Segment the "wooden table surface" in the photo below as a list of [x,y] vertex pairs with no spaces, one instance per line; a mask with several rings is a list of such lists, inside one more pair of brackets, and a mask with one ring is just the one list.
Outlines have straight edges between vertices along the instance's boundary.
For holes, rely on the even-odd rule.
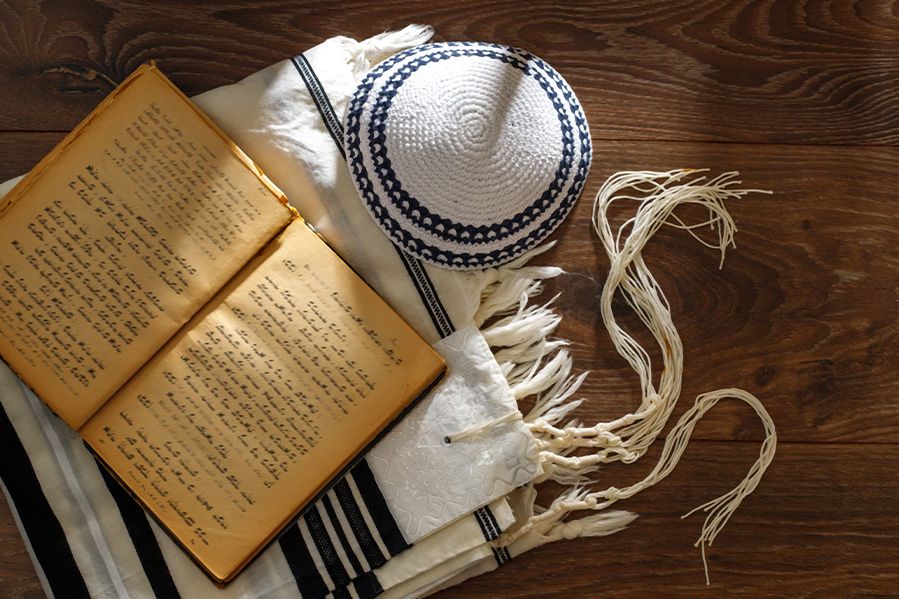
[[[708,555],[712,586],[706,590],[699,553],[693,546],[702,518],[679,519],[680,514],[736,485],[756,457],[762,430],[750,409],[735,402],[722,404],[701,422],[679,468],[662,483],[620,506],[641,515],[628,530],[609,538],[558,542],[530,552],[492,573],[445,592],[444,597],[745,596],[887,596],[899,593],[899,346],[897,342],[899,244],[899,6],[885,1],[715,1],[539,2],[389,0],[375,4],[326,1],[205,2],[102,0],[0,0],[0,179],[28,170],[127,73],[152,58],[189,94],[231,82],[339,33],[360,39],[413,21],[434,24],[438,40],[485,40],[521,46],[548,60],[569,80],[586,108],[595,144],[595,160],[585,195],[555,238],[560,245],[543,260],[568,270],[549,290],[564,292],[557,305],[564,318],[558,335],[571,340],[578,370],[592,370],[583,389],[583,421],[606,420],[631,410],[638,403],[637,379],[612,349],[598,312],[598,296],[609,264],[589,225],[592,197],[605,178],[617,170],[693,167],[741,171],[746,185],[775,191],[730,205],[740,231],[722,271],[717,256],[680,231],[661,230],[646,253],[649,264],[667,294],[685,349],[684,391],[676,417],[703,391],[736,385],[757,394],[774,417],[779,437],[778,455],[757,491],[745,501]],[[0,596],[41,596],[41,587],[5,503],[0,511]],[[601,484],[623,486],[641,479],[659,453],[657,448],[635,465],[612,467],[602,473]]]

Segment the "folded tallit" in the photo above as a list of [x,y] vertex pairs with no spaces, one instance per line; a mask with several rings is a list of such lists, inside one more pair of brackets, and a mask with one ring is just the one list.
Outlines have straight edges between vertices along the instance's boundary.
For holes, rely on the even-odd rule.
[[[511,521],[500,497],[536,475],[532,438],[517,412],[512,392],[483,337],[470,322],[480,298],[400,257],[378,231],[369,239],[323,199],[341,182],[333,167],[333,142],[319,125],[320,114],[294,60],[276,65],[237,85],[207,93],[196,100],[268,173],[336,248],[447,360],[450,372],[441,387],[316,506],[222,595],[263,596],[282,591],[317,597],[351,582],[366,594],[378,593],[377,579],[366,575],[423,537],[456,521],[466,540],[457,550],[496,538]],[[22,445],[16,455],[31,463],[30,482],[19,484],[14,461],[4,455],[3,481],[26,539],[46,539],[31,543],[36,565],[48,592],[67,587],[100,595],[110,589],[131,593],[214,592],[193,564],[139,510],[133,511],[74,436],[7,372],[2,395],[8,438]],[[309,57],[329,74],[333,83],[349,86],[376,59],[430,36],[425,28],[415,28],[361,43],[338,37],[309,52]],[[490,427],[491,438],[473,435],[468,443],[447,446],[442,439],[461,430],[500,419],[507,419]],[[35,524],[29,499],[42,495],[44,524]],[[104,534],[103,517],[113,521],[107,526],[129,534]],[[104,510],[86,509],[96,503],[106,506]],[[59,551],[47,552],[50,540]]]
[[[529,298],[540,292],[542,279],[559,274],[559,269],[529,266],[527,262],[540,249],[504,266],[465,273],[424,266],[394,247],[398,261],[388,260],[386,236],[378,244],[376,229],[349,184],[341,116],[365,66],[351,78],[329,70],[329,49],[324,45],[292,60],[318,110],[320,121],[308,125],[319,130],[321,139],[331,138],[329,169],[315,168],[328,144],[316,145],[314,150],[288,136],[282,149],[287,170],[296,161],[303,163],[320,198],[298,205],[327,237],[333,228],[341,252],[351,264],[375,264],[373,285],[387,298],[391,298],[391,281],[378,280],[378,275],[400,271],[399,261],[413,279],[432,280],[439,302],[428,301],[428,293],[420,294],[437,335],[452,340],[461,321],[494,352],[477,356],[476,362],[488,368],[497,360],[515,399],[536,395],[535,403],[524,418],[515,409],[453,432],[456,423],[443,429],[452,446],[486,443],[485,450],[512,455],[518,450],[508,442],[508,427],[524,422],[536,439],[537,480],[551,479],[568,486],[548,507],[536,507],[531,493],[521,503],[515,525],[496,540],[447,559],[425,572],[394,586],[387,594],[419,593],[496,566],[536,546],[557,540],[612,534],[630,523],[635,515],[607,508],[663,479],[677,464],[696,422],[721,399],[732,398],[747,402],[765,423],[766,435],[758,460],[736,489],[700,507],[709,513],[697,544],[703,548],[712,542],[744,497],[754,489],[772,458],[776,440],[770,417],[756,398],[736,388],[702,394],[669,433],[660,460],[645,479],[629,487],[594,490],[583,488],[601,463],[638,460],[661,433],[679,396],[683,353],[666,299],[640,256],[642,249],[661,225],[670,224],[693,231],[701,225],[687,225],[672,213],[681,205],[696,204],[706,208],[718,243],[703,242],[722,251],[732,243],[735,227],[723,201],[744,196],[752,190],[739,189],[735,172],[708,179],[694,171],[620,173],[610,178],[596,197],[593,225],[612,263],[599,306],[614,346],[641,377],[642,402],[638,410],[612,421],[588,426],[564,419],[583,401],[571,399],[586,375],[571,376],[571,360],[559,342],[547,339],[560,320],[547,306],[529,306]],[[620,290],[662,347],[663,365],[657,387],[647,353],[616,321],[611,309],[612,297]],[[265,121],[238,134],[241,144],[268,144],[271,132],[290,120],[291,110],[280,93],[263,101],[279,108],[258,113],[268,116],[281,112],[282,120]],[[607,219],[607,207],[614,202],[637,201],[636,217],[614,230]],[[378,449],[391,448],[380,463],[390,469],[393,455],[406,443],[382,444],[368,458],[376,470]],[[428,421],[427,415],[414,416],[392,436],[395,441]],[[268,89],[284,67],[276,64],[265,77],[253,82],[259,91]],[[573,520],[568,515],[583,509],[599,513]],[[359,232],[358,238],[338,235],[341,229]],[[441,414],[440,422],[453,416],[449,412]],[[441,302],[454,308],[448,315]],[[502,485],[507,481],[499,477],[493,484]],[[214,113],[215,101],[205,107]],[[260,94],[247,93],[256,102]],[[369,65],[382,57],[372,55]]]
[[[550,541],[616,532],[633,519],[632,513],[607,511],[608,506],[659,481],[676,465],[694,423],[719,399],[731,395],[750,403],[767,419],[755,398],[721,392],[701,397],[670,434],[659,463],[647,479],[626,489],[587,490],[582,487],[601,463],[639,459],[661,431],[680,392],[679,344],[663,296],[640,258],[640,249],[679,203],[705,203],[722,235],[722,248],[729,244],[733,224],[719,205],[722,198],[746,193],[729,189],[732,180],[715,180],[706,185],[674,185],[688,173],[641,173],[622,181],[646,195],[631,235],[612,235],[600,209],[595,226],[613,262],[601,309],[615,346],[641,376],[643,399],[640,409],[613,422],[584,426],[565,421],[582,400],[571,400],[584,376],[571,377],[571,361],[560,341],[547,340],[560,320],[548,306],[530,305],[529,299],[540,292],[542,280],[560,273],[560,269],[527,265],[534,252],[504,266],[465,274],[426,266],[397,250],[371,221],[350,183],[344,160],[340,114],[359,79],[371,65],[403,47],[427,40],[428,30],[414,26],[360,43],[337,37],[293,59],[274,65],[240,82],[196,97],[197,103],[244,148],[336,250],[446,358],[451,370],[446,381],[368,455],[361,465],[335,487],[329,505],[319,505],[284,536],[253,569],[238,578],[247,597],[277,593],[338,596],[419,595],[492,568],[533,547]],[[616,323],[608,305],[619,287],[667,351],[658,392],[643,350]],[[757,483],[773,452],[773,428],[751,475],[731,493],[707,505],[711,512],[700,541],[709,544],[738,503]],[[80,561],[74,571],[85,580],[106,568],[109,588],[127,587],[131,579],[114,577],[118,552],[99,552]],[[570,487],[546,508],[535,507],[528,483],[549,478]],[[170,574],[185,564],[162,542],[150,559]],[[43,456],[23,449],[36,474],[59,467],[50,444]],[[27,417],[13,406],[7,410],[17,435]],[[534,409],[522,416],[515,401],[535,394]],[[576,510],[604,510],[585,519],[564,521]],[[514,520],[502,497],[510,493],[518,506]],[[465,522],[477,524],[483,534],[458,533]],[[32,431],[46,433],[52,429],[40,421]],[[149,571],[142,553],[134,551],[144,572]],[[454,539],[457,551],[436,539]],[[92,532],[98,525],[88,518],[84,527]],[[69,513],[56,524],[65,528]],[[49,561],[36,558],[39,569]]]

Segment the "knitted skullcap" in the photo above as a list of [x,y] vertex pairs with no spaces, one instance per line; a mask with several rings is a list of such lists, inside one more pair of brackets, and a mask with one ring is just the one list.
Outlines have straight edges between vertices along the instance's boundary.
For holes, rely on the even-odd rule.
[[591,138],[584,113],[573,91],[559,73],[542,60],[522,50],[496,44],[451,42],[422,45],[402,52],[377,65],[360,83],[348,106],[345,121],[347,161],[358,193],[373,218],[399,247],[429,263],[453,269],[483,268],[507,262],[539,243],[563,221],[582,190],[591,163]]

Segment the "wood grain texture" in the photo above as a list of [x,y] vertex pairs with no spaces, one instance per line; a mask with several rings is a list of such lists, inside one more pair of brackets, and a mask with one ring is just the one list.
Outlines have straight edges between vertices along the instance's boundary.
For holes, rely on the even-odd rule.
[[[664,228],[646,249],[647,261],[668,297],[685,349],[684,387],[678,416],[698,393],[726,386],[744,387],[760,397],[776,421],[781,442],[775,461],[758,490],[742,505],[708,556],[713,589],[705,590],[699,553],[692,547],[702,520],[677,516],[734,486],[755,457],[762,429],[748,408],[723,402],[698,427],[682,464],[667,481],[619,506],[641,514],[629,530],[609,538],[558,543],[535,550],[492,573],[444,593],[441,597],[670,596],[892,596],[899,590],[899,478],[899,340],[899,170],[899,8],[886,1],[640,1],[571,3],[463,0],[449,4],[392,0],[381,2],[137,2],[133,0],[0,0],[0,179],[28,170],[123,77],[151,57],[189,94],[228,83],[338,33],[361,38],[415,21],[435,24],[439,39],[481,39],[522,46],[551,61],[570,81],[585,106],[595,140],[595,161],[585,194],[569,219],[553,237],[560,244],[540,261],[564,267],[568,272],[548,285],[545,297],[562,292],[556,304],[564,319],[557,335],[570,340],[577,370],[591,370],[581,393],[588,400],[578,415],[585,421],[607,420],[636,406],[638,381],[612,349],[598,312],[598,296],[609,265],[589,226],[593,196],[605,178],[617,170],[692,167],[742,171],[745,186],[775,191],[729,205],[740,230],[722,271],[718,256],[680,231]],[[0,597],[41,596],[40,586],[7,508],[0,511]],[[604,470],[601,484],[623,486],[647,473],[660,447],[636,464]],[[653,347],[624,305],[615,307],[620,319]]]
[[189,94],[230,82],[338,33],[361,38],[410,22],[426,22],[437,27],[438,39],[493,40],[532,49],[558,68],[576,89],[592,118],[594,136],[601,139],[688,140],[782,143],[839,143],[891,144],[899,141],[899,112],[888,109],[899,101],[899,89],[894,83],[899,72],[899,15],[891,2],[743,0],[586,2],[461,0],[449,3],[388,0],[380,3],[270,0],[262,2],[138,2],[131,0],[3,0],[0,4],[0,89],[11,90],[0,98],[0,130],[69,129],[120,79],[141,63],[153,58]]
[[60,141],[61,141],[65,134],[60,132],[47,132],[45,133],[0,133],[0,182],[25,174],[29,170]]
[[[699,550],[693,547],[703,521],[698,514],[681,521],[680,516],[700,504],[729,490],[757,456],[757,446],[748,443],[696,442],[687,451],[683,462],[668,479],[618,508],[639,513],[639,518],[626,530],[611,537],[558,542],[534,550],[491,573],[444,592],[439,599],[487,597],[543,598],[562,597],[849,597],[894,596],[899,586],[899,509],[895,501],[899,488],[896,477],[891,475],[899,461],[899,449],[894,445],[780,444],[776,458],[758,489],[746,500],[707,554],[711,585],[706,589]],[[619,486],[634,481],[649,470],[649,460],[641,464],[610,469],[606,482]]]
[[20,535],[6,500],[0,502],[0,597],[17,597],[35,599],[45,596],[25,546]]
[[[678,416],[699,393],[730,386],[743,387],[762,398],[776,421],[780,439],[787,441],[899,442],[899,301],[899,220],[896,216],[899,148],[837,148],[826,146],[762,146],[644,142],[600,142],[588,190],[555,237],[560,243],[543,261],[564,266],[568,272],[548,286],[547,295],[561,293],[557,307],[564,316],[558,336],[571,340],[577,368],[591,370],[581,394],[590,400],[581,413],[586,421],[607,420],[623,414],[622,405],[636,407],[639,397],[638,379],[613,349],[598,310],[598,299],[609,263],[590,226],[593,197],[599,185],[615,171],[705,166],[716,172],[739,167],[746,187],[776,191],[771,195],[754,194],[728,206],[740,230],[721,271],[719,254],[694,241],[687,233],[666,227],[651,241],[645,254],[649,266],[667,295],[685,350],[684,392]],[[730,416],[705,435],[716,440],[758,438],[756,419],[751,409],[723,404],[717,409]],[[656,348],[638,320],[622,305],[622,316],[647,349]],[[660,364],[660,353],[654,351],[654,364]]]

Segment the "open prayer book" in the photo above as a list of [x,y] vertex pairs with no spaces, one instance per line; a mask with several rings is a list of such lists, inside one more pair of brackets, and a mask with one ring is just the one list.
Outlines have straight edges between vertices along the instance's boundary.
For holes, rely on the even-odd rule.
[[0,202],[0,355],[34,392],[81,437],[113,474],[217,583],[230,581],[379,436],[435,384],[446,368],[441,358],[324,243],[258,168],[152,65],[144,65],[125,81]]

